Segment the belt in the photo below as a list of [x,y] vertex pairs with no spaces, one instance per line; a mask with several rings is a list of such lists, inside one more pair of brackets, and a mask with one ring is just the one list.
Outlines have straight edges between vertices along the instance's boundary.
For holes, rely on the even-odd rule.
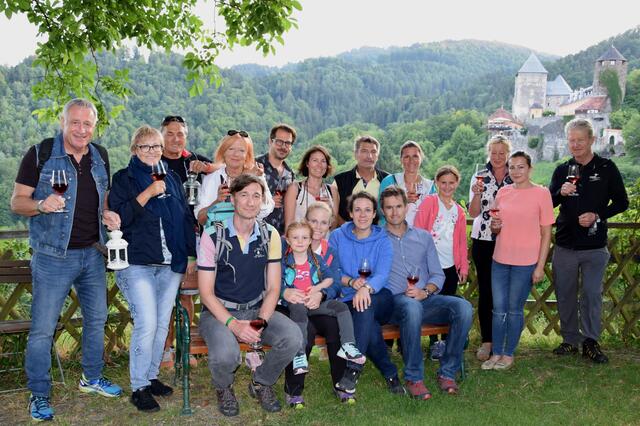
[[229,301],[224,300],[218,297],[218,299],[225,308],[233,310],[241,311],[250,309],[260,304],[263,298],[262,292],[258,297],[248,302],[244,303],[237,303]]

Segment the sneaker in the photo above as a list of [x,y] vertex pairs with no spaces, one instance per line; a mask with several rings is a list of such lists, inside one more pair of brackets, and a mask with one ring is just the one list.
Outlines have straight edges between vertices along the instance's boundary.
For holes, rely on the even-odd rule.
[[356,401],[355,393],[350,393],[341,391],[337,389],[334,389],[334,394],[339,398],[340,402],[348,405],[353,405],[357,402]]
[[353,362],[357,364],[364,364],[366,361],[366,356],[361,353],[355,345],[355,344],[350,342],[342,345],[338,352],[337,351],[337,356],[346,360]]
[[584,358],[588,358],[595,363],[601,364],[604,363],[608,363],[609,359],[601,350],[598,342],[591,338],[587,338],[583,343],[582,348],[582,355]]
[[91,380],[87,380],[83,372],[79,384],[79,390],[86,393],[96,393],[103,396],[108,397],[119,397],[122,393],[122,389],[118,385],[114,384],[109,380],[103,377],[97,379]]
[[387,384],[389,391],[393,394],[401,394],[403,395],[407,393],[406,389],[403,386],[400,380],[396,374],[395,376],[386,379]]
[[305,353],[298,353],[293,360],[293,374],[295,375],[304,374],[309,372],[309,367],[307,358]]
[[423,400],[428,400],[433,396],[430,392],[426,387],[422,381],[417,381],[415,382],[407,380],[405,382],[405,386],[409,394],[413,398]]
[[52,421],[54,418],[54,412],[51,406],[49,397],[35,396],[31,395],[29,399],[29,409],[30,415],[32,420],[39,422],[44,421]]
[[218,405],[218,411],[225,416],[231,417],[232,416],[237,416],[239,413],[239,405],[233,389],[230,385],[229,387],[221,389],[216,388],[216,393]]
[[557,348],[553,349],[553,354],[558,355],[573,355],[578,353],[578,347],[575,346],[569,343],[562,342]]
[[160,410],[160,406],[157,402],[153,397],[151,391],[151,386],[147,386],[133,392],[130,398],[130,402],[140,411],[147,412],[156,412]]
[[248,386],[249,392],[252,397],[257,399],[260,403],[263,409],[268,412],[277,412],[281,410],[281,406],[274,391],[273,392],[272,386],[270,386],[259,384],[251,380]]
[[293,396],[286,394],[285,393],[285,398],[287,405],[292,408],[297,410],[302,409],[306,406],[305,405],[304,399],[302,395],[297,396]]
[[459,389],[457,383],[452,379],[439,375],[438,374],[437,381],[439,386],[442,391],[447,393],[450,395],[457,395]]
[[444,341],[438,341],[431,345],[430,352],[430,359],[433,361],[439,361],[442,357],[444,354],[446,347],[446,342]]
[[173,394],[173,390],[170,386],[166,385],[157,379],[152,379],[149,387],[152,395],[157,396],[163,396],[161,397],[169,396]]
[[341,379],[335,384],[335,388],[340,391],[346,393],[354,393],[356,389],[356,386],[361,370],[353,368],[347,367]]

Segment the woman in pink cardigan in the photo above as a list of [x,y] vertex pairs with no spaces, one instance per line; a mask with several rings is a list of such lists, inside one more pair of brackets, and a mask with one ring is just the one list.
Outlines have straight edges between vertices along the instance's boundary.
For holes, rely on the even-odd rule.
[[[414,223],[415,227],[427,230],[433,236],[441,266],[445,275],[445,281],[440,294],[447,295],[456,295],[458,284],[466,281],[468,272],[467,244],[466,231],[466,218],[465,213],[461,206],[454,201],[453,197],[460,181],[460,172],[453,166],[442,166],[436,171],[435,182],[437,189],[437,194],[427,196],[419,206]],[[446,336],[442,336],[442,340],[438,341],[436,336],[431,336],[431,360],[438,360],[444,352]]]

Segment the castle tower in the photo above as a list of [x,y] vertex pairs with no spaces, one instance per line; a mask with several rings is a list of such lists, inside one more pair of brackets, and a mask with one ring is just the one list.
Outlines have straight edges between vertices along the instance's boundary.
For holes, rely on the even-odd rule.
[[597,59],[595,63],[593,85],[593,95],[607,95],[607,89],[600,84],[600,75],[604,70],[611,69],[617,73],[622,95],[621,101],[624,100],[626,86],[626,82],[628,62],[620,52],[612,45],[604,54]]
[[532,53],[516,74],[514,95],[512,107],[512,114],[519,120],[525,120],[529,115],[530,107],[534,104],[545,105],[546,101],[547,71],[534,53]]

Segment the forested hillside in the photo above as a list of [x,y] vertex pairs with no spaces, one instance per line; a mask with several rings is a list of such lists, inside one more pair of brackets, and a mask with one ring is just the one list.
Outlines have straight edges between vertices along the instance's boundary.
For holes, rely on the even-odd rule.
[[[133,130],[143,123],[158,125],[164,115],[179,114],[186,118],[190,126],[189,147],[200,153],[211,156],[218,141],[228,128],[246,129],[252,135],[258,152],[264,152],[267,132],[273,123],[283,121],[293,124],[301,133],[291,160],[298,160],[305,146],[319,143],[329,148],[337,160],[339,171],[352,165],[352,143],[356,135],[369,131],[383,142],[381,162],[387,170],[399,170],[397,152],[400,144],[408,139],[419,141],[425,149],[429,160],[424,167],[429,176],[443,161],[459,165],[465,174],[483,157],[482,150],[486,137],[484,126],[486,115],[502,104],[508,107],[511,102],[514,74],[530,53],[529,49],[493,42],[467,41],[447,41],[392,49],[363,48],[331,58],[312,59],[278,68],[245,65],[223,70],[224,83],[220,88],[209,88],[200,96],[190,98],[181,56],[176,54],[152,53],[147,59],[135,51],[122,51],[116,56],[100,57],[101,68],[109,69],[128,67],[132,94],[125,103],[123,112],[100,137],[100,142],[109,148],[113,171],[123,167],[129,159],[128,145]],[[30,88],[41,76],[28,60],[15,67],[0,67],[0,130],[4,136],[0,149],[0,226],[15,225],[17,218],[10,214],[8,204],[19,160],[29,146],[54,133],[58,125],[39,123],[31,114],[44,103],[33,99]],[[563,59],[541,54],[540,58],[551,72],[556,63],[562,64],[557,69],[586,61],[591,63],[583,72],[591,73],[593,61],[604,49],[597,47]],[[616,47],[633,63],[638,63],[640,51],[636,51],[639,37],[637,31],[616,38]],[[104,99],[114,107],[116,100]]]

